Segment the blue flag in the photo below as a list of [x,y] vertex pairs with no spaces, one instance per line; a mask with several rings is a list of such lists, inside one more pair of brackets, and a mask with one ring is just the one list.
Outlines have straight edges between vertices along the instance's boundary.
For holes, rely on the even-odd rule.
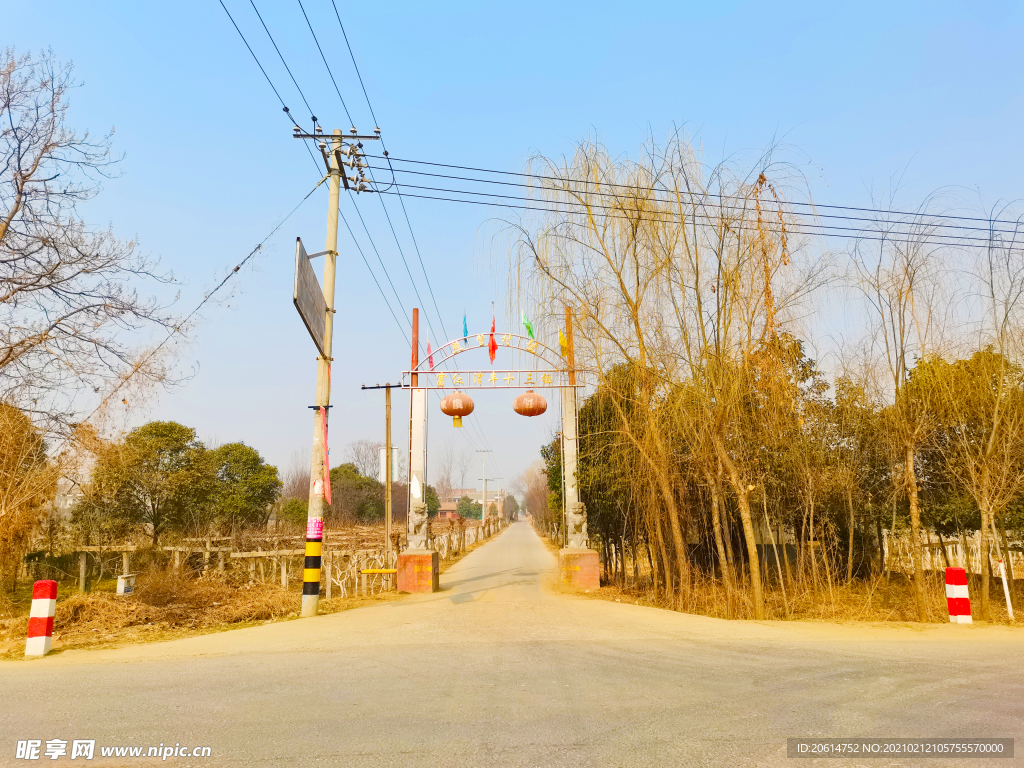
[[464,340],[463,338],[464,343],[467,343],[468,337],[468,329],[466,315],[465,310],[464,312],[463,324]]

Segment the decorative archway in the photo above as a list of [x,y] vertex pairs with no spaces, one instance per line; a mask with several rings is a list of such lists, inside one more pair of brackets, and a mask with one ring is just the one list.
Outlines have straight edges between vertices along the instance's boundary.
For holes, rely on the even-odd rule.
[[588,588],[599,587],[599,565],[596,551],[588,549],[586,510],[580,499],[577,479],[578,461],[577,439],[578,409],[576,390],[583,385],[583,371],[574,367],[571,316],[566,314],[567,351],[564,357],[538,340],[512,333],[493,334],[497,347],[523,351],[548,367],[532,369],[502,369],[438,370],[461,354],[488,348],[492,333],[473,334],[448,342],[423,360],[419,360],[418,309],[414,309],[412,320],[412,355],[410,369],[402,372],[402,386],[410,391],[408,547],[399,557],[398,589],[407,592],[438,591],[438,555],[428,550],[428,514],[426,502],[426,449],[427,395],[430,390],[558,389],[561,397],[563,489],[567,543],[559,556],[562,581]]

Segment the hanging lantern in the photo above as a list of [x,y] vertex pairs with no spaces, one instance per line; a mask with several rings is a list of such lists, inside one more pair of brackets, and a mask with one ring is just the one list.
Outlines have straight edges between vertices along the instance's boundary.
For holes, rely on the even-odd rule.
[[462,427],[462,417],[467,416],[473,412],[474,408],[474,403],[471,397],[459,391],[456,391],[443,398],[440,405],[443,413],[453,417],[453,427]]
[[513,405],[514,409],[518,414],[530,417],[543,414],[546,410],[547,406],[545,398],[542,395],[535,393],[532,389],[516,397]]

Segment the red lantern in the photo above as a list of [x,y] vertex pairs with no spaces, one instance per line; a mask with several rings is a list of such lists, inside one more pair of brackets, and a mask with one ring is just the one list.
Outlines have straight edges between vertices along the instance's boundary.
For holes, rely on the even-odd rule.
[[517,396],[514,402],[514,409],[518,414],[530,417],[543,414],[546,410],[547,406],[545,398],[531,390]]
[[475,406],[471,397],[457,390],[443,398],[440,405],[442,412],[453,417],[453,427],[462,427],[462,417],[467,416],[473,412]]

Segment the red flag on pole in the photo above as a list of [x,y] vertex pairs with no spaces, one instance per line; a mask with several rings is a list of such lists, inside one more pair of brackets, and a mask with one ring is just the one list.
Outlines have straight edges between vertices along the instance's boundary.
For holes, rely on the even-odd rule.
[[491,365],[493,365],[498,347],[495,337],[495,323],[494,306],[492,302],[492,323],[488,348]]
[[428,339],[426,350],[428,361],[429,368],[433,371],[434,365],[434,361],[433,363],[431,347],[429,340]]

